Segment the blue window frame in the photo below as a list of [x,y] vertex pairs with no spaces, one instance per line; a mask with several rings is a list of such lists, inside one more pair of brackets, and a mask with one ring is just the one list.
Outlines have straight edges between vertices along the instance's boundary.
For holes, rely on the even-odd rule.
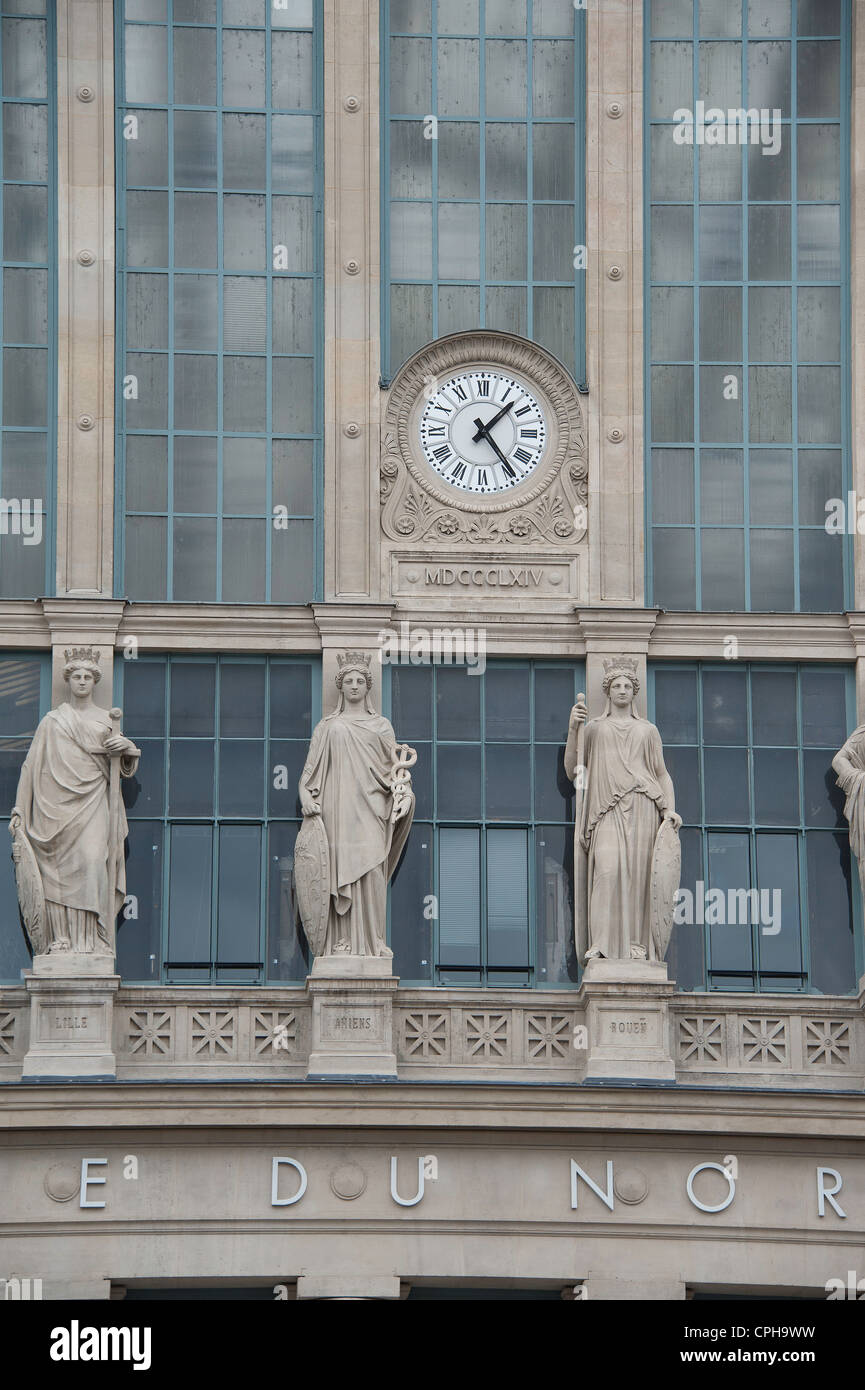
[[[51,664],[48,655],[17,652],[0,654],[0,806],[2,810],[1,834],[6,837],[10,812],[14,805],[20,771],[39,721],[51,706]],[[0,932],[0,981],[19,984],[22,971],[30,968],[31,960],[19,914],[13,866],[10,852],[0,854],[0,912],[3,926]]]
[[[854,991],[862,968],[859,894],[856,871],[852,870],[843,794],[837,786],[831,760],[856,722],[853,672],[831,665],[728,663],[657,663],[649,672],[649,715],[658,726],[682,819],[682,887],[692,898],[682,902],[669,953],[670,973],[681,989],[843,993]],[[734,895],[754,890],[767,894],[756,909]]]
[[117,24],[118,346],[118,594],[144,600],[305,603],[319,593],[322,417],[322,87],[321,0],[292,0],[280,9],[259,0],[126,0],[124,24]]
[[121,662],[115,691],[124,709],[124,731],[143,750],[137,776],[122,783],[128,819],[127,903],[118,936],[118,971],[131,982],[248,983],[301,981],[307,974],[308,955],[297,921],[293,879],[293,848],[300,821],[297,786],[318,709],[318,659],[171,656]]
[[2,205],[2,372],[0,376],[0,416],[2,420],[2,449],[0,453],[0,492],[4,509],[0,517],[0,593],[5,597],[33,597],[55,591],[53,530],[57,436],[57,281],[56,18],[54,0],[12,0],[0,6],[1,135],[0,144],[0,201]]
[[583,663],[495,662],[476,675],[465,666],[389,666],[392,721],[398,738],[418,748],[413,780],[417,801],[414,825],[390,892],[390,928],[395,972],[406,982],[448,985],[561,986],[577,982],[573,922],[573,788],[564,774],[563,759],[569,713],[584,682]]
[[538,342],[555,354],[580,384],[585,376],[584,262],[574,253],[585,242],[585,13],[569,0],[384,0],[382,7],[382,79],[383,377],[389,381],[407,358],[427,342],[455,331],[484,327],[514,332]]
[[[850,603],[849,541],[844,535],[826,534],[827,501],[846,498],[849,472],[849,218],[850,4],[844,0],[652,0],[646,27],[646,131],[647,437],[652,450],[647,474],[648,590],[660,608],[708,610],[841,611]],[[747,128],[748,143],[696,143],[701,136],[734,135],[732,127],[692,126],[693,143],[678,143],[699,100],[707,111],[766,111],[768,124],[755,143],[753,124]]]

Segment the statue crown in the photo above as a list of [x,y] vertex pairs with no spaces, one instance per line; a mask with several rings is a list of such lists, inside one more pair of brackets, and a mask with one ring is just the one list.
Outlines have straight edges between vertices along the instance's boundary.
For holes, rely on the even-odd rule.
[[371,662],[371,655],[358,652],[348,651],[344,654],[337,654],[337,662],[339,670],[360,667],[369,671]]
[[635,660],[624,658],[613,658],[611,659],[603,659],[603,663],[605,674],[608,674],[612,671],[637,675],[637,664]]
[[66,663],[77,662],[87,662],[98,665],[100,660],[100,652],[92,647],[85,647],[73,647],[64,651],[64,655]]

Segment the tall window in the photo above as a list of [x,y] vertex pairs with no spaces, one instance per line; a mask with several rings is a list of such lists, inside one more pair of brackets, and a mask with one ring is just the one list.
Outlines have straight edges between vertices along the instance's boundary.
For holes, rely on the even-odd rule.
[[501,986],[564,985],[577,981],[573,925],[573,788],[562,769],[568,717],[584,678],[582,664],[496,663],[479,676],[465,667],[391,666],[392,717],[397,737],[417,747],[418,761],[412,775],[417,801],[414,827],[391,890],[390,917],[395,972],[407,981],[457,985],[487,984]]
[[383,197],[388,267],[384,282],[384,374],[392,377],[403,362],[426,342],[455,331],[485,327],[527,335],[554,353],[580,382],[584,374],[584,264],[576,249],[584,240],[584,13],[569,0],[388,0],[385,11],[383,100],[388,103],[384,118]]
[[313,722],[313,661],[270,658],[174,658],[130,660],[122,667],[124,730],[143,751],[137,776],[122,783],[129,822],[126,905],[118,936],[118,970],[130,981],[249,983],[302,980],[308,971],[305,946],[297,924],[292,852],[300,820],[297,789]]
[[[680,988],[836,993],[855,990],[858,974],[854,947],[850,850],[841,792],[830,762],[856,720],[851,673],[825,666],[663,664],[650,671],[650,696],[682,818],[682,889],[692,896],[681,901],[668,959]],[[744,899],[756,889],[761,898]]]
[[127,0],[120,32],[118,148],[119,280],[118,454],[125,514],[118,590],[132,599],[304,603],[316,596],[316,499],[321,431],[321,208],[322,204],[320,0]]
[[0,6],[0,122],[0,201],[2,205],[2,334],[0,490],[4,509],[0,527],[0,596],[31,597],[54,591],[53,549],[50,525],[55,484],[57,343],[56,282],[56,197],[55,8],[52,0],[8,0]]
[[[40,719],[50,706],[50,661],[46,656],[8,652],[0,657],[0,808],[2,812],[0,835],[6,836],[10,812],[14,805],[20,770]],[[11,852],[0,853],[0,910],[3,926],[0,932],[0,981],[20,983],[21,971],[30,968],[31,960],[20,920]]]
[[825,531],[827,501],[846,498],[849,439],[847,404],[848,344],[849,57],[850,7],[842,0],[652,0],[648,27],[647,127],[649,132],[647,427],[652,447],[649,491],[651,589],[654,604],[672,609],[841,611],[845,606],[846,538]]

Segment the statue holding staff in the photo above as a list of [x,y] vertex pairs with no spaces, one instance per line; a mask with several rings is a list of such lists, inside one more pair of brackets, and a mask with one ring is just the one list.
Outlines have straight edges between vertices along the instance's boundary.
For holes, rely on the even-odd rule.
[[575,827],[575,933],[579,959],[642,960],[663,961],[672,925],[673,900],[679,883],[680,857],[678,831],[682,821],[675,810],[674,787],[665,766],[658,728],[635,713],[634,702],[639,686],[635,662],[624,658],[604,661],[603,691],[608,700],[603,716],[589,721],[583,699],[572,708],[564,760],[566,772],[577,788],[577,821]]
[[141,753],[117,728],[120,710],[104,711],[93,703],[93,689],[101,677],[98,652],[89,647],[66,649],[63,676],[69,687],[70,699],[49,712],[39,723],[22,769],[9,825],[21,913],[34,955],[68,952],[114,957],[115,951],[115,922],[125,897],[124,843],[128,827],[119,791],[119,778],[135,774]]
[[319,722],[314,731],[298,788],[304,820],[295,846],[295,874],[300,916],[314,955],[392,957],[386,942],[386,889],[406,842],[413,818],[415,801],[409,770],[418,755],[406,745],[397,743],[391,723],[373,709],[368,695],[372,685],[369,656],[352,651],[337,657],[339,701],[336,711]]

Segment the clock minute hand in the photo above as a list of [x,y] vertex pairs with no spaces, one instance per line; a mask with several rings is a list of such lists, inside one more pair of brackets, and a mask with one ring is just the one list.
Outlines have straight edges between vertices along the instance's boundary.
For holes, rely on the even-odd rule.
[[487,441],[498,456],[502,463],[507,465],[508,461],[501,451],[496,442],[489,433],[489,426],[484,426],[480,419],[476,418],[475,423],[478,427],[478,432],[473,438],[473,442],[479,442],[483,439]]
[[516,402],[512,401],[506,404],[495,416],[484,425],[480,420],[476,418],[474,423],[478,426],[478,431],[473,438],[473,442],[479,442],[485,435],[488,436],[490,429],[506,414],[511,410]]

